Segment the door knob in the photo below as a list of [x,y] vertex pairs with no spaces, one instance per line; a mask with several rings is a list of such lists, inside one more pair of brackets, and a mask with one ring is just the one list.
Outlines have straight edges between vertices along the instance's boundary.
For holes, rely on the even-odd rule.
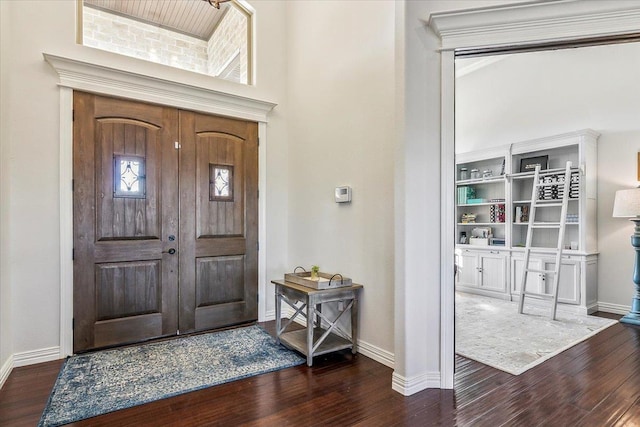
[[176,249],[172,248],[171,248],[166,251],[161,252],[163,253],[167,253],[171,255],[175,254],[176,253]]

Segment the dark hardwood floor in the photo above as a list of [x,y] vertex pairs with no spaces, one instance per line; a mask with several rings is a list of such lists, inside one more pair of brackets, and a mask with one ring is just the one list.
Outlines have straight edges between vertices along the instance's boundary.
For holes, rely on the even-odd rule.
[[[76,423],[80,426],[155,426],[162,425],[191,426],[227,426],[250,425],[275,426],[393,426],[397,425],[418,426],[440,425],[481,426],[640,426],[640,328],[617,324],[519,376],[514,376],[462,357],[457,357],[455,391],[425,390],[407,398],[391,390],[392,370],[362,355],[352,356],[348,351],[316,358],[312,369],[304,365],[237,381],[127,409]],[[14,369],[0,392],[0,426],[33,426],[37,424],[62,362],[57,361]],[[262,325],[273,333],[273,321]]]

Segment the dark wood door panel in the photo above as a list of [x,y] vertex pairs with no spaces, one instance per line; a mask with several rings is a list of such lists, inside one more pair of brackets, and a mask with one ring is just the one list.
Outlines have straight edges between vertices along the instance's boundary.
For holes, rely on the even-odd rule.
[[178,257],[167,253],[168,248],[177,248],[177,243],[167,238],[178,233],[178,183],[176,174],[178,158],[174,143],[177,138],[177,111],[173,109],[74,92],[74,253],[74,351],[79,352],[107,345],[119,344],[177,333]]
[[[160,239],[161,224],[160,193],[162,189],[160,181],[162,174],[160,139],[161,128],[141,121],[135,121],[124,118],[103,118],[96,121],[96,146],[97,151],[96,168],[96,183],[98,187],[96,197],[97,223],[97,241],[123,239]],[[131,171],[131,177],[139,190],[132,195],[119,194],[120,187],[125,186],[130,182],[114,179],[128,163],[135,165],[137,171]]]
[[198,308],[219,304],[244,301],[244,255],[236,256],[196,258],[196,304]]
[[[96,118],[108,118],[112,117],[121,118],[129,118],[134,122],[145,122],[151,125],[159,127],[164,127],[166,114],[167,110],[175,114],[175,109],[169,109],[161,106],[123,99],[104,97],[100,97],[100,102],[95,105],[94,109]],[[170,125],[176,126],[175,122]]]
[[94,347],[96,348],[113,346],[144,341],[156,337],[171,335],[166,333],[164,322],[163,315],[159,313],[155,313],[126,318],[112,319],[104,321],[97,321],[94,326],[95,330],[95,336]]
[[160,240],[144,241],[128,241],[109,241],[96,243],[94,249],[95,258],[101,262],[122,262],[131,260],[131,254],[135,254],[135,259],[140,260],[156,260],[161,259],[163,248],[168,245]]
[[252,308],[253,304],[249,304],[244,301],[239,302],[200,307],[197,308],[195,314],[195,329],[199,331],[220,328],[255,321],[257,317],[257,311]]
[[195,257],[212,256],[217,256],[243,254],[245,252],[247,245],[247,241],[244,237],[240,237],[218,238],[213,237],[209,238],[199,238],[195,244]]
[[100,321],[132,316],[161,312],[161,296],[162,292],[161,273],[161,261],[148,261],[146,262],[132,262],[101,264],[96,264],[96,320]]
[[[244,224],[244,177],[245,173],[244,154],[247,147],[245,140],[239,137],[218,132],[202,132],[196,134],[196,186],[197,196],[196,215],[196,237],[244,236],[245,229]],[[222,182],[221,186],[216,184],[217,179]],[[221,178],[223,172],[228,179]]]
[[182,148],[180,154],[181,213],[180,296],[181,306],[180,331],[197,331],[257,320],[257,165],[257,124],[248,122],[181,111],[181,140]]
[[74,250],[74,351],[78,352],[169,335],[222,327],[257,319],[257,313],[258,159],[256,123],[204,115],[165,107],[76,92],[74,96]]

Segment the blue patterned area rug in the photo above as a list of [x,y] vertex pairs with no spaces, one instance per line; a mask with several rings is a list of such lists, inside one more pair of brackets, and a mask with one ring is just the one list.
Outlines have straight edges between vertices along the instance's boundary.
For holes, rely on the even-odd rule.
[[258,325],[230,330],[178,338],[165,341],[74,356],[68,358],[62,367],[38,426],[57,426],[184,393],[305,363],[304,359],[296,353],[276,344],[274,339]]

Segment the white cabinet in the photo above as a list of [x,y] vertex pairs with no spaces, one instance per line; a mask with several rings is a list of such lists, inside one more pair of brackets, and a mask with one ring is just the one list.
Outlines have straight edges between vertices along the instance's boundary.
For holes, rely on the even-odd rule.
[[[524,266],[524,258],[512,256],[511,259],[511,267],[510,290],[512,296],[519,296],[521,291],[521,283]],[[530,273],[527,277],[527,290],[534,293],[541,293],[543,288],[542,283],[542,275]],[[542,270],[542,263],[540,259],[536,259],[532,257],[530,261],[530,269]]]
[[480,278],[480,288],[484,290],[503,293],[507,290],[506,284],[507,282],[507,258],[504,253],[497,251],[491,251],[479,254]]
[[[572,162],[573,172],[563,247],[558,300],[565,308],[585,313],[594,311],[597,298],[597,230],[596,206],[597,142],[599,134],[590,130],[569,133],[456,155],[457,174],[456,215],[456,259],[457,267],[456,288],[464,291],[517,300],[520,295],[520,283],[523,266],[523,253],[528,227],[527,214],[531,204],[534,173],[524,167],[527,163],[540,162],[550,174],[561,174],[567,161]],[[533,233],[533,247],[557,248],[558,231],[542,229]],[[551,293],[552,275],[529,274],[527,290],[540,293]],[[532,257],[531,269],[554,270],[555,257],[551,256]],[[560,207],[538,210],[535,221],[559,222]],[[474,230],[490,229],[493,239],[475,241],[479,246],[469,244],[469,238]],[[469,176],[474,168],[480,174],[479,178]],[[496,215],[502,208],[504,213]]]
[[456,285],[459,290],[466,290],[478,293],[490,295],[501,294],[506,295],[507,289],[507,281],[508,253],[504,251],[490,250],[458,249],[456,252],[456,265],[457,269],[456,278]]
[[479,283],[479,260],[477,251],[473,251],[468,249],[456,251],[456,284],[458,288],[477,288]]
[[[561,264],[558,293],[558,302],[566,304],[580,304],[580,300],[582,284],[581,279],[581,264],[584,262],[583,257],[574,257],[561,260]],[[552,286],[553,274],[529,273],[527,277],[527,289],[529,292],[550,294],[552,291]],[[512,273],[511,282],[511,292],[514,299],[519,299],[524,264],[523,253],[511,256],[511,269]],[[555,269],[555,258],[537,258],[532,256],[530,262],[530,269],[551,271]]]

